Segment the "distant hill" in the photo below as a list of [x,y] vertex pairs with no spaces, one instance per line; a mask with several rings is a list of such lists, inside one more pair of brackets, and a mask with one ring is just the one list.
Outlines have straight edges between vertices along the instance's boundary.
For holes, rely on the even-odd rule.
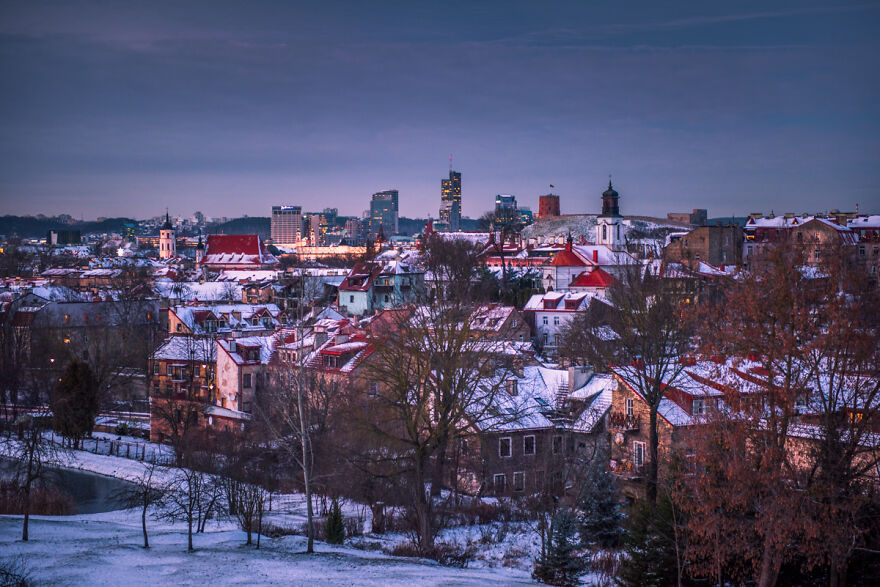
[[257,234],[264,240],[269,238],[271,233],[271,221],[269,217],[245,217],[230,220],[224,223],[213,223],[208,225],[207,230],[208,234]]
[[76,222],[69,224],[53,217],[40,218],[27,216],[17,216],[7,215],[0,217],[0,234],[9,237],[14,235],[23,238],[45,238],[48,231],[53,230],[80,230],[83,236],[96,233],[122,233],[125,223],[136,223],[136,221],[128,218],[110,218],[99,221]]

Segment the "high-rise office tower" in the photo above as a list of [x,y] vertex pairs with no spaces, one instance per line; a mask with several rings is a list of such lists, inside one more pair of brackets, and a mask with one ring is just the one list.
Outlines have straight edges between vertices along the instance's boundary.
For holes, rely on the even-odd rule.
[[388,190],[379,192],[373,194],[370,206],[370,231],[372,236],[378,235],[380,225],[383,233],[386,238],[398,232],[398,206],[399,194],[398,190]]
[[303,224],[302,211],[300,206],[272,206],[271,227],[271,235],[272,241],[276,244],[295,244],[303,235]]
[[516,199],[514,195],[506,194],[500,194],[496,196],[494,213],[495,215],[495,227],[499,228],[503,226],[510,226],[519,223],[519,214]]
[[442,224],[446,226],[448,231],[456,231],[460,230],[461,220],[461,174],[450,169],[449,178],[441,180],[441,206],[439,212],[439,219]]

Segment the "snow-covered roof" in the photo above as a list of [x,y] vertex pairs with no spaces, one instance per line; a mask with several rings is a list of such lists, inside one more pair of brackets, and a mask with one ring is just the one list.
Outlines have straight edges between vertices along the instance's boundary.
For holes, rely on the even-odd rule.
[[[264,364],[268,364],[270,361],[274,352],[280,341],[278,336],[274,335],[268,336],[257,336],[243,337],[229,340],[225,339],[218,340],[217,343],[238,365],[247,362],[242,354],[245,349],[259,348],[259,361]],[[234,345],[235,350],[232,349]]]
[[213,362],[216,357],[216,348],[213,340],[211,339],[189,336],[172,336],[159,347],[153,354],[153,358],[157,360],[191,361],[204,362]]
[[253,235],[209,235],[201,265],[208,265],[219,266],[228,265],[232,266],[251,265],[257,267],[264,265],[274,265],[280,263],[264,246],[259,236]]

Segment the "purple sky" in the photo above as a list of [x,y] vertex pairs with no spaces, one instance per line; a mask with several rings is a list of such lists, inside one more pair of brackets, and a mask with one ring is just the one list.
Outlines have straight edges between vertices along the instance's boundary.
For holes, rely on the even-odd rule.
[[761,211],[819,212],[833,208],[880,212],[880,2],[677,2],[220,2],[5,2],[0,6],[0,214],[30,213],[148,217],[164,211],[187,215],[198,209],[210,216],[268,215],[272,204],[298,204],[311,211],[334,205],[344,214],[361,214],[374,191],[398,187],[402,216],[438,216],[440,181],[447,173],[450,152],[462,176],[464,214],[475,217],[492,206],[496,193],[514,193],[522,205],[537,207],[537,196],[554,184],[564,212],[597,212],[608,174],[613,174],[624,214],[658,215],[706,206],[711,217]]

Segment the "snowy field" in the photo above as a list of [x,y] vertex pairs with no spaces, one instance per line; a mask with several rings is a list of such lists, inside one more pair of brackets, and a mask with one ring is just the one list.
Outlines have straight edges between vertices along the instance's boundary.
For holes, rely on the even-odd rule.
[[34,583],[52,585],[212,584],[253,585],[514,585],[531,583],[528,572],[505,568],[459,569],[444,567],[430,561],[393,557],[384,554],[316,543],[317,554],[304,555],[305,537],[289,536],[275,539],[263,538],[260,550],[245,545],[245,534],[230,523],[209,523],[205,533],[194,536],[195,553],[186,553],[185,526],[151,522],[151,549],[142,549],[138,512],[126,510],[111,513],[60,517],[38,516],[31,519],[31,539],[27,544],[20,540],[21,516],[0,516],[0,562],[21,561]]
[[[446,530],[438,539],[450,542],[483,544],[477,559],[467,569],[447,568],[431,561],[390,556],[379,551],[359,549],[351,546],[332,546],[316,541],[316,554],[306,556],[304,536],[263,537],[261,550],[245,545],[246,535],[230,520],[209,521],[204,533],[194,535],[195,553],[186,553],[186,524],[148,520],[151,548],[143,550],[139,509],[73,516],[32,516],[29,543],[20,542],[22,516],[0,516],[0,563],[20,562],[34,583],[57,585],[120,585],[128,583],[220,584],[355,585],[504,585],[529,584],[532,554],[538,537],[523,530],[497,535],[498,530],[484,527],[465,527]],[[79,451],[67,451],[64,466],[125,479],[136,479],[146,466],[139,461]],[[300,495],[275,496],[273,512],[267,513],[266,522],[290,528],[301,527],[305,520],[303,499]],[[402,535],[353,537],[354,541],[372,547],[387,547],[405,539]]]

